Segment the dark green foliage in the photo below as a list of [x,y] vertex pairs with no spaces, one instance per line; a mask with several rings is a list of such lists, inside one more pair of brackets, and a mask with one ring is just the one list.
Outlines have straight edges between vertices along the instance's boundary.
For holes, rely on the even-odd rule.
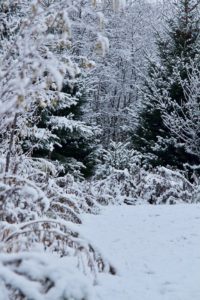
[[163,117],[163,112],[172,113],[175,102],[179,104],[183,103],[186,99],[181,81],[188,81],[188,70],[190,70],[190,63],[199,64],[199,37],[200,31],[199,26],[198,1],[188,0],[182,0],[174,3],[174,15],[167,23],[167,27],[164,38],[157,34],[158,62],[151,62],[149,65],[149,75],[145,82],[143,92],[143,108],[139,117],[139,124],[133,138],[133,144],[136,149],[144,153],[152,154],[152,159],[151,163],[154,165],[169,165],[182,168],[184,163],[189,163],[191,164],[198,163],[197,158],[191,154],[187,153],[182,140],[174,136],[170,130],[165,125]]
[[[91,127],[80,121],[83,115],[82,108],[86,100],[81,85],[78,87],[77,80],[75,83],[71,82],[64,85],[61,94],[65,96],[63,100],[53,101],[44,108],[39,106],[38,107],[35,113],[36,119],[38,120],[36,124],[38,130],[43,130],[47,133],[47,138],[42,139],[33,134],[29,135],[28,139],[26,138],[23,147],[25,151],[31,149],[31,154],[33,157],[46,158],[59,163],[61,167],[59,176],[65,175],[68,171],[74,174],[72,175],[78,176],[82,175],[87,177],[92,175],[95,162],[95,137]],[[64,123],[68,121],[70,122],[69,126]],[[69,101],[70,98],[71,104]]]

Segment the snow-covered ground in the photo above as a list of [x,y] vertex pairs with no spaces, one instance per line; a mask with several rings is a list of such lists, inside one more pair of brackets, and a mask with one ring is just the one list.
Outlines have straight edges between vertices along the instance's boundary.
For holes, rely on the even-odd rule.
[[166,206],[162,206],[126,206],[108,207],[104,209],[100,215],[84,215],[84,224],[82,231],[116,267],[118,271],[118,275],[114,276],[102,274],[99,278],[99,284],[96,288],[98,294],[97,299],[108,300],[200,300],[200,206],[196,205],[188,205]]

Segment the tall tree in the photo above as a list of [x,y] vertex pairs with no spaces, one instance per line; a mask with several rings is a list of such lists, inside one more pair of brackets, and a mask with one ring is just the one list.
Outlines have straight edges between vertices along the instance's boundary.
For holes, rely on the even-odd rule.
[[[4,1],[0,7],[3,25],[0,29],[0,33],[3,38],[3,42],[0,42],[0,51],[2,48],[2,53],[6,53],[6,47],[18,38],[20,44],[21,32],[27,25],[29,21],[28,17],[36,15],[41,15],[41,19],[37,23],[42,25],[33,27],[33,31],[47,32],[43,40],[38,33],[37,38],[38,43],[36,51],[31,51],[36,57],[36,63],[28,66],[33,73],[33,77],[28,83],[34,90],[33,94],[28,96],[29,107],[26,102],[26,113],[23,124],[16,124],[17,126],[22,125],[22,129],[18,130],[20,138],[23,143],[23,150],[27,151],[35,156],[59,161],[62,169],[62,174],[69,170],[79,171],[81,169],[85,175],[89,175],[92,168],[92,161],[89,157],[93,149],[92,142],[94,136],[91,128],[81,121],[81,110],[80,108],[85,100],[85,75],[84,70],[93,66],[87,58],[86,44],[94,44],[97,40],[97,30],[95,24],[95,12],[90,0],[81,1],[53,1],[40,1],[34,6],[32,1]],[[22,55],[21,44],[11,50],[10,60],[19,54],[17,52],[19,48]],[[26,49],[31,47],[32,41],[28,42],[35,32],[31,35],[27,35],[26,41],[28,45]],[[39,62],[38,55],[40,55],[44,63],[44,69],[38,66]],[[20,66],[19,76],[27,76],[20,71],[26,69]],[[40,74],[37,79],[35,68],[38,67]],[[44,19],[42,10],[49,10]],[[23,63],[26,54],[21,56]],[[63,11],[58,9],[58,7],[64,7]],[[19,95],[20,99],[23,100],[23,95]],[[81,33],[85,34],[83,40]],[[30,74],[29,69],[25,73]],[[87,169],[82,165],[87,165]],[[41,12],[37,12],[40,8]]]
[[169,112],[163,111],[163,115],[164,123],[170,131],[172,135],[181,140],[182,144],[187,152],[195,158],[194,160],[196,165],[188,165],[189,169],[200,170],[200,166],[198,166],[200,163],[200,89],[199,85],[200,79],[200,69],[198,64],[194,64],[190,63],[188,67],[187,73],[188,79],[187,81],[180,78],[180,82],[183,88],[184,96],[187,101],[179,103],[174,101],[172,104],[173,109]]
[[191,63],[199,65],[199,35],[200,31],[199,20],[199,5],[200,1],[196,0],[181,0],[172,2],[172,11],[171,18],[167,20],[163,34],[157,32],[157,46],[158,54],[157,61],[150,62],[149,67],[149,73],[147,78],[145,78],[145,83],[142,95],[143,107],[140,114],[140,121],[133,139],[133,143],[135,148],[143,152],[152,154],[152,163],[155,165],[169,165],[182,168],[184,163],[197,163],[197,158],[193,154],[188,152],[180,136],[174,135],[165,121],[166,114],[170,114],[174,109],[176,103],[180,104],[187,102],[187,98],[185,94],[182,82],[189,82],[188,69]]
[[145,69],[144,52],[150,48],[153,52],[154,45],[151,22],[157,22],[158,14],[157,6],[146,2],[145,0],[123,1],[125,2],[105,0],[102,11],[104,17],[100,14],[100,20],[99,21],[101,30],[109,38],[109,51],[104,55],[100,55],[95,59],[96,50],[93,54],[94,59],[96,63],[96,68],[92,69],[90,76],[90,83],[91,89],[90,98],[91,98],[89,115],[94,123],[100,126],[102,130],[101,141],[106,148],[112,140],[116,141],[124,141],[129,137],[135,126],[136,120],[136,109],[138,102],[138,88],[141,84],[138,70]]

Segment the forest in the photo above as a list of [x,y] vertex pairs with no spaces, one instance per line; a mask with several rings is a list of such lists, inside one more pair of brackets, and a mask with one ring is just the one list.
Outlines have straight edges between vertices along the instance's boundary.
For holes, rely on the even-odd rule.
[[[196,281],[200,274],[199,248],[200,244],[200,176],[200,0],[0,0],[0,300],[192,300],[200,300],[200,290]],[[158,257],[167,251],[174,233],[174,247],[168,254],[168,261],[173,261],[172,251],[180,253],[173,262],[184,276],[173,280],[178,284],[182,281],[183,286],[171,290],[167,287],[174,271],[169,272],[169,277],[163,279],[164,288],[157,290],[159,283],[151,277],[152,285],[148,281],[152,271],[145,278],[134,255],[143,263],[146,259],[157,267],[160,275],[168,264],[154,260],[154,252]],[[184,240],[190,248],[193,269],[181,264],[181,248],[187,249]],[[126,266],[132,258],[133,269],[124,271],[128,279],[120,282],[120,257],[127,257]],[[145,290],[149,285],[157,291],[147,296]],[[122,235],[124,239],[118,247],[113,245]],[[185,250],[184,259],[188,259],[189,250]],[[134,278],[139,279],[137,292]],[[141,252],[149,247],[149,254]],[[161,219],[157,225],[156,215]],[[162,239],[166,249],[161,246]],[[142,244],[145,239],[149,244]]]

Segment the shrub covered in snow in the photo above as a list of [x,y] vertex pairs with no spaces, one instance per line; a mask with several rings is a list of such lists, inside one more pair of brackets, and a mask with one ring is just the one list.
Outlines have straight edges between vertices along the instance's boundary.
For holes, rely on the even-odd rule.
[[189,203],[197,201],[198,197],[197,196],[198,182],[191,183],[186,177],[186,173],[182,171],[169,169],[164,167],[160,167],[152,168],[146,165],[146,157],[138,152],[135,151],[128,148],[128,144],[116,143],[112,143],[110,149],[104,151],[102,157],[102,162],[99,166],[96,176],[92,184],[91,193],[96,197],[98,202],[105,204],[110,203],[123,203],[132,204],[137,203],[164,204],[173,204],[183,202],[187,202]]
[[140,182],[136,183],[137,189],[137,194],[139,198],[151,204],[174,204],[183,202],[190,203],[195,202],[195,195],[197,187],[195,185],[188,181],[186,177],[180,171],[176,170],[176,171],[162,167],[158,167],[152,170],[144,172],[141,177]]
[[10,254],[0,254],[0,298],[3,300],[23,300],[27,299],[40,300],[69,300],[67,299],[79,300],[88,299],[86,300],[94,299],[94,291],[90,280],[82,273],[77,268],[77,262],[72,258],[65,257],[61,258],[51,254],[45,254],[34,252],[22,252],[24,253]]

